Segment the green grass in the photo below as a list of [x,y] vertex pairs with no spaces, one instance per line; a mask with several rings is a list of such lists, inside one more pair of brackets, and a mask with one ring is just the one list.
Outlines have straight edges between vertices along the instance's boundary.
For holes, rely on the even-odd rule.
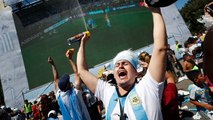
[[[91,67],[98,64],[111,59],[120,51],[126,49],[131,48],[135,50],[152,43],[153,40],[152,35],[152,20],[150,12],[143,8],[132,8],[130,9],[121,10],[108,13],[112,26],[113,27],[107,27],[105,19],[104,14],[100,14],[96,15],[88,16],[87,15],[85,19],[91,18],[95,20],[97,25],[95,29],[90,30],[91,34],[91,39],[87,42],[86,51],[86,55],[89,67]],[[22,46],[22,52],[30,88],[36,87],[53,80],[53,74],[52,76],[51,66],[47,62],[48,56],[52,56],[57,66],[60,76],[64,73],[72,73],[71,67],[65,55],[66,50],[72,47],[75,48],[74,60],[76,60],[76,55],[78,48],[78,43],[74,44],[70,46],[67,45],[66,39],[75,34],[85,31],[85,28],[82,19],[79,19],[75,21],[70,21],[64,24],[56,29],[56,33],[49,34],[49,33],[44,34],[40,37]]]

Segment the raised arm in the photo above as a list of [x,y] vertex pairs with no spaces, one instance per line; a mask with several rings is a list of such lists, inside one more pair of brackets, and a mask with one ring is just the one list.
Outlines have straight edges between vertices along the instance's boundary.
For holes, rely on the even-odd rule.
[[52,58],[50,57],[48,57],[48,63],[50,63],[52,68],[52,71],[54,79],[55,88],[56,92],[59,88],[58,85],[59,79],[59,75],[55,64]]
[[206,4],[204,8],[204,13],[205,15],[209,15],[213,17],[213,12],[211,7],[209,7],[213,5],[213,2],[209,2],[211,3]]
[[158,82],[162,82],[164,79],[164,77],[166,69],[166,57],[167,43],[167,39],[166,30],[163,18],[161,14],[160,8],[153,8],[149,7],[145,4],[146,7],[152,12],[154,28],[153,27],[153,31],[154,45],[152,55],[148,69],[149,72],[154,79]]
[[76,65],[72,59],[73,53],[74,53],[74,49],[73,48],[68,50],[67,49],[66,56],[68,59],[72,68],[74,75],[75,79],[74,77],[75,81],[74,85],[76,89],[81,90],[81,84],[82,82],[79,75],[78,74],[77,68]]
[[85,56],[85,48],[86,42],[89,38],[88,35],[87,37],[85,33],[83,37],[81,40],[80,46],[77,54],[77,64],[78,72],[81,78],[87,87],[94,93],[95,93],[96,85],[97,87],[98,78],[94,75],[88,71],[88,69]]

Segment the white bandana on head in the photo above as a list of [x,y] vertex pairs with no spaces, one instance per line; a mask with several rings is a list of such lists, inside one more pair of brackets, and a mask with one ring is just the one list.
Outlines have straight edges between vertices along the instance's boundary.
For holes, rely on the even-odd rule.
[[133,52],[132,50],[128,49],[129,50],[125,50],[120,52],[114,57],[113,62],[113,68],[114,68],[116,63],[120,60],[126,60],[130,62],[135,69],[137,69],[138,62],[138,58],[137,57]]

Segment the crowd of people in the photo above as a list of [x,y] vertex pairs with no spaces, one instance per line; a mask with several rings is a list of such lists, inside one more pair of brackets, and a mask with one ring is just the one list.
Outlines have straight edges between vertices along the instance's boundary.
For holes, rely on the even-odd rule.
[[[182,64],[175,56],[175,53],[167,42],[166,27],[161,12],[160,8],[149,7],[145,2],[145,7],[151,11],[153,18],[153,35],[154,41],[152,54],[144,51],[137,56],[131,49],[121,51],[114,57],[110,65],[105,65],[104,69],[98,77],[89,71],[86,60],[86,44],[90,38],[86,34],[82,37],[77,54],[76,64],[73,60],[74,49],[68,49],[65,54],[71,66],[74,76],[74,83],[70,82],[70,76],[67,72],[60,76],[53,58],[48,56],[48,62],[51,66],[54,80],[55,90],[48,94],[42,94],[32,103],[25,99],[23,109],[14,109],[1,106],[0,111],[0,120],[26,120],[58,120],[61,115],[63,120],[118,120],[116,119],[124,120],[128,119],[133,120],[169,120],[173,119],[177,120],[181,119],[179,112],[179,101],[176,83],[178,82],[178,78],[185,76],[194,83],[188,86],[190,102],[196,106],[198,113],[206,114],[212,120],[213,106],[213,86],[212,73],[208,73],[213,69],[208,67],[204,61],[209,61],[212,57],[208,50],[211,44],[204,44],[211,40],[212,30],[210,29],[207,33],[205,38],[198,36],[189,37],[184,43],[184,47],[176,40],[176,49],[182,56],[183,60]],[[213,5],[213,1],[205,7],[205,14],[210,13],[206,7]]]
[[[212,45],[212,25],[211,27],[207,29],[204,33],[201,33],[189,38],[185,41],[184,45],[184,49],[180,44],[176,43],[177,49],[179,49],[179,52],[183,53],[183,72],[187,75],[188,79],[192,81],[193,84],[190,84],[188,87],[190,102],[194,105],[196,106],[196,110],[197,112],[193,118],[200,119],[203,117],[207,117],[207,119],[213,119],[213,114],[212,116],[213,110],[213,101],[212,86],[213,88],[212,69],[213,67],[211,66],[210,61],[212,60],[212,56],[210,48]],[[213,6],[213,2],[211,2],[204,7],[204,11],[205,15],[212,17],[213,17],[212,15],[213,11],[211,10],[210,6]]]

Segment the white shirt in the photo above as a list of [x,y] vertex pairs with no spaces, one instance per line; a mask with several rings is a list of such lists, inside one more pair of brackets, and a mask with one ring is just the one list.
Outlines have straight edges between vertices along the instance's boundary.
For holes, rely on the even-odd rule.
[[[137,93],[148,118],[148,120],[163,120],[162,114],[161,111],[161,102],[162,94],[164,86],[164,82],[160,83],[157,83],[151,76],[148,70],[147,73],[139,82],[135,84],[136,93]],[[95,95],[96,97],[100,98],[103,102],[105,106],[106,110],[104,111],[107,111],[107,108],[110,103],[109,102],[115,90],[115,86],[113,86],[106,82],[102,80],[99,80],[96,88]],[[124,112],[130,120],[135,120],[136,118],[131,106],[132,106],[128,99],[127,101],[126,99],[124,107]],[[119,119],[120,111],[119,103],[118,105],[117,103],[111,115],[111,119],[115,120]]]

